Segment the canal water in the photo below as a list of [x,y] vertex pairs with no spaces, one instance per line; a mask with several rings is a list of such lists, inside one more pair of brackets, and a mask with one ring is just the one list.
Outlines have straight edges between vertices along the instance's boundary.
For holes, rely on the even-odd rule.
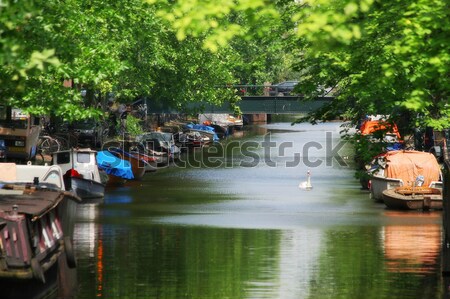
[[[74,295],[76,299],[111,298],[281,298],[285,299],[320,298],[443,298],[445,292],[440,270],[441,212],[412,212],[387,210],[383,204],[373,202],[355,179],[350,146],[340,142],[341,123],[307,124],[273,123],[247,129],[227,139],[222,145],[196,151],[176,164],[146,175],[143,180],[108,190],[103,201],[79,205],[74,240],[77,259],[78,288]],[[306,181],[308,169],[313,188],[309,191],[299,188],[299,184]]]

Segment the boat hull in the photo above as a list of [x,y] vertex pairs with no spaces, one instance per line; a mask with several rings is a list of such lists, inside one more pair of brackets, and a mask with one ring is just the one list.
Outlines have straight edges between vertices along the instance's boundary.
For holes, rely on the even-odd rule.
[[442,194],[435,193],[431,194],[422,193],[400,194],[396,189],[391,189],[383,191],[383,200],[387,207],[391,209],[414,210],[442,210],[443,206]]
[[129,155],[124,155],[122,154],[120,158],[124,160],[129,161],[131,165],[131,169],[133,173],[134,179],[135,180],[141,180],[145,174],[145,164],[143,161],[136,157]]
[[106,186],[119,186],[124,185],[127,181],[128,180],[122,177],[110,174],[108,176],[108,180]]
[[[144,160],[139,157],[139,153],[130,153],[119,149],[116,149],[108,151],[112,154],[116,156],[116,157],[128,162],[131,169],[132,175],[132,180],[141,180],[145,174],[146,170],[145,167],[148,163]],[[115,178],[112,178],[110,175],[110,180]]]
[[136,153],[135,154],[136,156],[143,161],[145,161],[144,170],[146,172],[154,172],[157,170],[158,164],[158,163],[162,163],[162,158],[158,159],[153,155],[152,156],[144,154]]
[[397,187],[403,186],[403,184],[402,180],[397,179],[393,178],[389,178],[373,176],[371,179],[370,192],[371,198],[377,202],[383,202],[383,191],[385,190],[389,190],[394,189]]
[[72,177],[69,183],[74,193],[82,199],[86,199],[99,198],[104,197],[105,185],[96,181],[82,178]]

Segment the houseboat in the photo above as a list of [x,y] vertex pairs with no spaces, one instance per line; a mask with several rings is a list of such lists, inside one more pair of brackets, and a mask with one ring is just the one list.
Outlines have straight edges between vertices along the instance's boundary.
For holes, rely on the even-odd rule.
[[30,165],[17,165],[13,163],[0,163],[0,280],[38,280],[45,283],[46,279],[46,273],[58,260],[64,252],[69,267],[76,268],[76,262],[72,244],[75,216],[77,203],[80,199],[71,192],[66,191],[61,168],[56,165],[46,166]]

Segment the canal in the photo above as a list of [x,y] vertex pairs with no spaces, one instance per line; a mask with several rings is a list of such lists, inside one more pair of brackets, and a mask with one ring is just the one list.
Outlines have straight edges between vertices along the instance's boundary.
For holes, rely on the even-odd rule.
[[[350,146],[338,142],[341,123],[307,124],[274,123],[251,128],[227,139],[222,145],[198,151],[174,165],[146,175],[143,180],[107,190],[104,201],[80,204],[75,229],[74,244],[78,261],[76,299],[101,298],[284,298],[331,298],[444,298],[444,291],[440,268],[441,212],[407,212],[387,210],[383,204],[373,202],[354,177]],[[306,181],[308,169],[311,173],[312,191],[299,189],[299,183]]]

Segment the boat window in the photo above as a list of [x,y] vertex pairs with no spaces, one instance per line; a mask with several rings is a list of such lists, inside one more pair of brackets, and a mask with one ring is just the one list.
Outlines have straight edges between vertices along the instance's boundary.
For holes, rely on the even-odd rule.
[[67,152],[56,153],[57,164],[65,164],[70,163],[70,154],[71,153]]
[[77,153],[77,162],[80,163],[90,163],[90,153]]
[[162,133],[163,139],[168,142],[171,142],[172,140],[172,138],[173,134],[171,133]]

